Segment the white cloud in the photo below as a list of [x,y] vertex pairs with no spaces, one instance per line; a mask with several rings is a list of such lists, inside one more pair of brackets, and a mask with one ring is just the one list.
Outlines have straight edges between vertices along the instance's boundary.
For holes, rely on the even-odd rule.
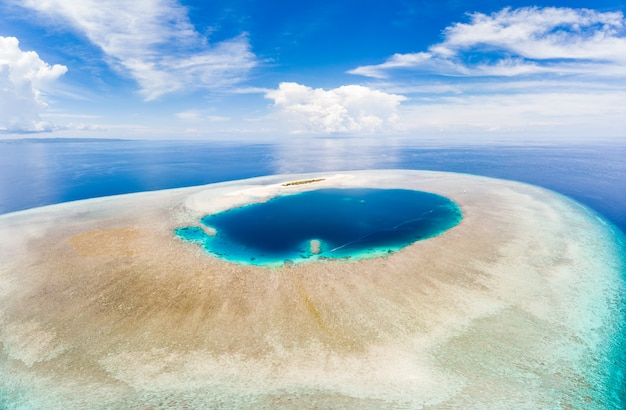
[[190,111],[185,111],[177,113],[175,115],[178,119],[186,121],[195,121],[199,120],[202,116],[202,114],[197,110],[188,110]]
[[320,88],[316,89],[292,82],[282,82],[278,89],[267,91],[265,97],[274,101],[274,105],[286,119],[294,123],[296,127],[292,132],[299,133],[370,133],[392,129],[397,118],[397,109],[401,101],[405,100],[405,96],[390,94],[359,85],[349,85],[327,90]]
[[478,133],[483,135],[498,134],[500,138],[517,138],[520,134],[530,139],[536,137],[566,138],[577,137],[623,137],[626,126],[626,107],[623,103],[626,99],[626,91],[599,90],[582,93],[575,91],[538,91],[516,94],[472,95],[450,96],[435,98],[430,97],[423,100],[416,100],[414,104],[403,108],[400,113],[402,128],[423,135]]
[[121,72],[129,74],[137,81],[146,100],[152,100],[164,94],[177,91],[202,88],[207,89],[224,87],[241,81],[249,70],[257,64],[245,35],[210,45],[205,37],[196,32],[187,15],[187,9],[174,0],[26,0],[21,5],[39,12],[55,21],[60,19],[85,36],[106,54],[110,64]]
[[199,110],[189,110],[176,113],[175,115],[179,120],[193,122],[205,121],[212,122],[221,122],[228,121],[232,118],[224,116],[212,115],[206,113]]
[[21,51],[17,37],[0,37],[0,133],[16,133],[49,131],[54,127],[40,120],[40,115],[47,106],[42,97],[41,90],[56,80],[67,71],[67,67],[60,65],[50,65],[40,59],[37,53],[33,51]]
[[626,127],[626,110],[624,104],[626,93],[626,22],[622,12],[600,12],[584,9],[530,7],[518,9],[507,8],[489,15],[478,13],[471,14],[469,22],[454,24],[445,29],[443,41],[419,52],[393,55],[381,64],[355,68],[351,73],[373,78],[373,86],[390,93],[400,93],[411,97],[410,103],[402,105],[398,111],[398,127],[412,135],[449,137],[492,136],[503,140],[519,138],[566,138],[575,136],[583,138],[623,138]]
[[[395,54],[382,64],[359,67],[348,72],[374,78],[387,78],[392,70],[409,69],[444,75],[465,76],[513,76],[542,73],[626,76],[626,21],[622,12],[601,12],[585,9],[557,8],[533,8],[507,9],[488,15],[477,13],[470,14],[470,23],[457,23],[444,29],[444,41],[431,47],[427,51],[405,54]],[[478,62],[469,64],[469,60]]]

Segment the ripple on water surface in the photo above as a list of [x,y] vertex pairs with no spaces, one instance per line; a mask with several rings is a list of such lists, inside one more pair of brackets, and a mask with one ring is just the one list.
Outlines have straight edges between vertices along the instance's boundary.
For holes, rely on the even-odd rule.
[[201,221],[202,226],[190,226],[177,229],[176,234],[185,240],[199,243],[210,254],[237,263],[260,265],[281,265],[288,261],[296,263],[327,258],[347,258],[358,259],[375,257],[396,251],[417,241],[435,236],[457,225],[462,218],[461,210],[455,203],[446,197],[426,192],[402,189],[382,189],[353,188],[349,189],[323,189],[276,197],[266,202],[253,204],[206,216]]

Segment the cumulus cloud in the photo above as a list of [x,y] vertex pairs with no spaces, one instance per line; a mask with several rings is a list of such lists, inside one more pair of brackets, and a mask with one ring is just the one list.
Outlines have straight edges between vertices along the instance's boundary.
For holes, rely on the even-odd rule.
[[40,115],[47,106],[43,99],[41,90],[56,80],[67,71],[67,67],[56,64],[52,66],[41,60],[37,53],[33,51],[22,51],[19,46],[18,38],[13,37],[0,37],[0,132],[9,133],[20,133],[50,131],[52,126],[40,120]]
[[427,51],[405,54],[395,54],[382,64],[356,67],[350,73],[376,78],[388,78],[392,70],[409,69],[444,75],[465,76],[516,76],[540,73],[608,75],[626,75],[626,21],[622,12],[601,12],[585,9],[531,7],[516,9],[507,8],[489,15],[478,13],[470,14],[470,23],[457,23],[444,30],[444,41],[430,47]]
[[319,88],[315,89],[301,84],[290,82],[284,82],[279,85],[278,89],[266,91],[265,97],[274,101],[274,106],[288,119],[297,126],[294,132],[299,133],[309,132],[314,133],[370,133],[393,128],[397,119],[397,109],[400,103],[407,98],[401,95],[391,94],[358,85],[349,85],[327,90]]
[[209,89],[224,87],[241,81],[249,70],[256,65],[256,60],[245,35],[210,45],[207,38],[198,33],[188,18],[187,9],[174,0],[82,0],[78,2],[71,0],[26,0],[20,4],[56,21],[61,20],[86,37],[106,54],[111,65],[119,71],[129,75],[137,81],[146,100],[153,100],[164,94],[177,91],[202,88]]

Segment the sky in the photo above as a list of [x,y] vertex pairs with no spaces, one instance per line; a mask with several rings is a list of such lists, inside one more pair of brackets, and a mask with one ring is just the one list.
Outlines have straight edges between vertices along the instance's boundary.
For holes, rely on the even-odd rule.
[[605,0],[534,2],[487,0],[472,2],[456,0],[322,0],[311,2],[263,0],[0,0],[0,138],[33,138],[240,139],[260,140],[318,137],[422,138],[440,140],[607,139],[626,139],[626,1]]

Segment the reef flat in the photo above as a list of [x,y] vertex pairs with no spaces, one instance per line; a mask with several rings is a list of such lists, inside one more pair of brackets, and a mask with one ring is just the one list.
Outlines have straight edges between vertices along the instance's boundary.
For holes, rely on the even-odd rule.
[[[363,408],[620,408],[625,403],[619,386],[623,386],[624,244],[622,235],[591,211],[555,193],[530,185],[460,174],[391,170],[273,176],[204,186],[103,198],[39,208],[0,216],[0,407],[35,408]],[[412,189],[450,197],[463,211],[463,221],[441,235],[415,243],[389,256],[355,261],[336,260],[269,268],[229,263],[175,237],[175,229],[195,223],[205,215],[291,193],[317,189],[358,187]],[[318,180],[313,184],[289,184],[289,181]]]

